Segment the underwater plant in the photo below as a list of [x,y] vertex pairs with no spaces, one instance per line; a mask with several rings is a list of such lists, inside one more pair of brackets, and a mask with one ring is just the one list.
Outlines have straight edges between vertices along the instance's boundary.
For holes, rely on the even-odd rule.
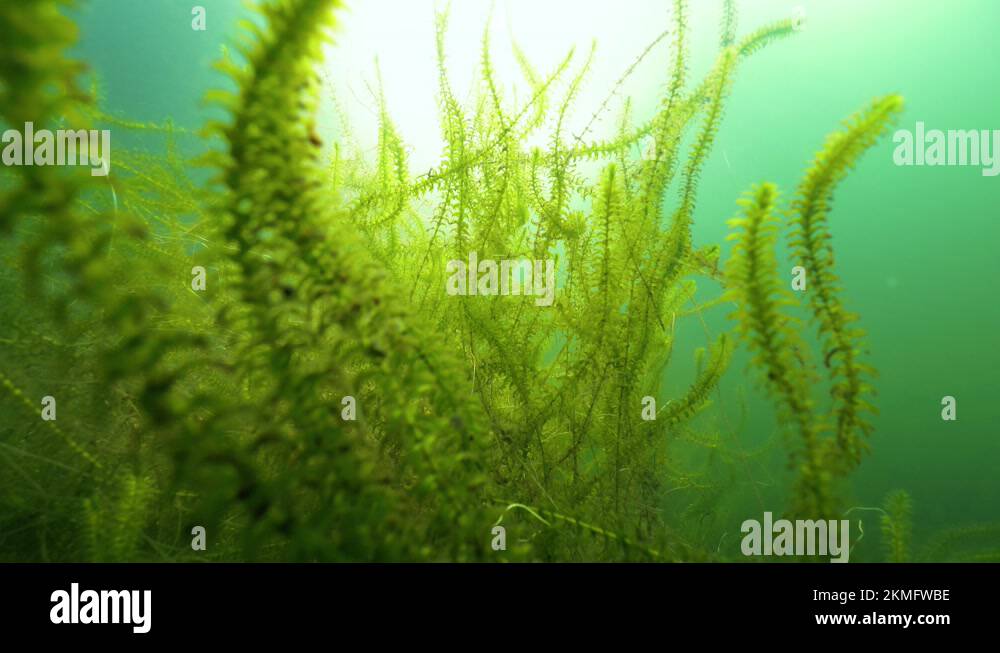
[[963,525],[944,529],[936,533],[921,551],[918,559],[922,561],[947,562],[1000,562],[1000,548],[997,543],[1000,542],[1000,524],[994,522]]
[[880,519],[881,532],[884,546],[886,550],[886,559],[891,562],[907,562],[910,558],[910,544],[912,536],[912,500],[908,493],[902,490],[897,490],[888,494],[884,502],[884,512]]
[[[809,304],[818,329],[834,405],[821,414],[810,393],[814,384],[777,270],[777,189],[764,183],[744,199],[739,238],[724,275],[718,272],[719,246],[695,246],[692,235],[702,171],[716,138],[736,72],[747,58],[797,29],[791,18],[739,36],[735,2],[725,0],[718,56],[702,79],[691,77],[687,2],[674,0],[665,91],[652,118],[635,123],[628,102],[611,136],[570,133],[567,124],[594,58],[571,51],[551,72],[539,72],[514,45],[530,95],[520,101],[496,78],[489,28],[483,34],[475,94],[464,104],[452,90],[445,53],[448,12],[436,16],[438,99],[443,150],[438,166],[415,176],[381,89],[378,96],[378,140],[373,163],[347,134],[329,147],[317,135],[321,49],[335,27],[339,0],[270,0],[243,27],[243,42],[217,64],[231,82],[208,96],[226,115],[197,135],[172,125],[136,123],[108,112],[81,85],[82,66],[66,56],[74,29],[57,0],[39,0],[0,7],[0,32],[14,36],[0,48],[0,119],[5,124],[101,125],[140,134],[162,146],[163,155],[121,150],[108,180],[42,167],[9,168],[0,176],[3,288],[17,303],[5,308],[0,357],[1,404],[20,415],[0,431],[0,545],[4,559],[495,560],[491,527],[517,530],[505,560],[700,560],[720,557],[719,534],[698,529],[732,479],[714,475],[673,453],[683,443],[729,465],[743,464],[745,453],[723,447],[715,424],[701,420],[728,367],[737,339],[725,333],[709,338],[681,395],[669,397],[664,379],[674,356],[677,321],[699,317],[698,276],[722,283],[769,390],[796,431],[794,510],[815,515],[835,510],[833,480],[851,472],[865,450],[873,370],[862,360],[862,334],[841,302],[826,225],[834,187],[901,109],[898,96],[878,99],[828,140],[791,201],[788,224],[793,254],[810,273]],[[559,278],[552,306],[539,306],[530,293],[481,292],[474,299],[445,292],[450,261],[552,260]],[[210,147],[199,162],[215,174],[211,182],[196,181],[178,139]],[[37,398],[51,395],[60,401],[58,421],[38,420]],[[205,528],[210,544],[201,554],[188,545],[193,526]],[[200,290],[189,284],[195,268],[207,280]],[[684,513],[668,509],[679,495]]]
[[799,304],[794,293],[780,279],[775,249],[781,224],[776,207],[778,192],[773,184],[762,184],[741,201],[743,214],[729,223],[737,231],[730,236],[737,241],[726,269],[729,297],[738,307],[734,314],[740,334],[748,341],[765,381],[766,388],[779,407],[781,418],[793,427],[800,442],[791,455],[798,477],[792,512],[806,516],[838,514],[832,486],[835,479],[854,469],[867,445],[863,438],[872,429],[865,415],[876,411],[869,399],[874,391],[868,379],[876,372],[862,360],[864,331],[856,326],[857,316],[844,308],[833,264],[833,252],[827,222],[833,191],[863,152],[872,146],[902,108],[902,99],[895,95],[877,99],[846,121],[844,130],[830,135],[800,184],[787,212],[792,257],[806,273],[808,303],[820,337],[822,358],[831,388],[832,406],[827,414],[816,411],[812,392],[818,381],[808,363],[808,349],[800,333],[799,321],[790,310]]

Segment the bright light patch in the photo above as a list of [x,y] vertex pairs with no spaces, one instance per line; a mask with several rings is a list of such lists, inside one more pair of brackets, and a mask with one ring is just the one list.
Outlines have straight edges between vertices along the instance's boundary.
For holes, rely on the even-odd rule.
[[[452,3],[446,43],[446,63],[452,90],[461,101],[468,102],[481,68],[483,30],[490,24],[491,57],[504,100],[510,106],[522,106],[532,95],[513,53],[510,40],[514,38],[540,76],[548,76],[574,47],[573,64],[553,98],[561,97],[568,82],[586,62],[594,39],[598,45],[589,75],[572,112],[568,131],[581,130],[642,51],[670,26],[670,6],[661,0],[630,0],[614,2],[550,0],[463,0]],[[427,0],[375,0],[357,3],[342,13],[334,44],[327,52],[326,83],[333,89],[350,123],[351,131],[365,150],[376,146],[377,90],[376,57],[389,111],[410,151],[412,170],[425,170],[439,161],[442,143],[438,123],[438,85],[434,25],[435,9],[445,5]],[[645,95],[650,109],[664,82],[662,78],[669,62],[668,42],[665,38],[627,80],[594,127],[598,134],[605,133],[621,113],[621,100],[629,94],[640,110]]]

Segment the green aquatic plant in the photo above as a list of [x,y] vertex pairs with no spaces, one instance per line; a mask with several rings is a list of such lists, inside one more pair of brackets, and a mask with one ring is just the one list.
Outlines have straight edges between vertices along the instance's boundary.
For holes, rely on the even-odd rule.
[[890,562],[906,562],[910,560],[910,553],[912,537],[912,500],[909,494],[903,490],[896,490],[887,495],[883,505],[884,511],[880,518],[880,525],[883,544],[886,552],[886,559]]
[[821,338],[824,365],[830,372],[834,402],[832,413],[841,463],[856,466],[865,448],[863,437],[872,430],[865,413],[874,413],[874,408],[867,398],[874,392],[867,379],[875,374],[873,368],[860,360],[864,347],[864,332],[856,326],[858,316],[845,309],[833,264],[832,238],[826,225],[834,190],[865,151],[872,147],[902,110],[902,97],[888,96],[877,100],[847,120],[844,130],[831,134],[803,179],[791,207],[792,212],[790,240],[794,256],[808,272],[810,287],[808,296]]
[[798,321],[790,310],[799,303],[779,276],[776,249],[780,225],[776,186],[763,183],[742,201],[743,215],[731,221],[736,242],[726,271],[729,288],[727,297],[736,303],[735,321],[754,354],[754,363],[762,370],[767,391],[777,402],[782,420],[792,425],[800,441],[791,458],[798,477],[792,511],[807,516],[837,513],[832,483],[856,466],[867,444],[862,438],[872,430],[865,414],[875,412],[869,398],[874,391],[868,380],[875,370],[861,360],[864,332],[856,326],[857,316],[845,309],[833,264],[832,238],[826,225],[834,189],[863,153],[873,145],[903,108],[900,96],[888,96],[877,100],[845,122],[844,128],[829,137],[805,175],[788,210],[788,230],[793,260],[806,271],[808,303],[821,340],[821,351],[834,403],[828,415],[817,413],[812,393],[819,380],[807,363],[807,346],[800,336]]
[[[502,502],[548,507],[613,531],[662,538],[663,525],[657,504],[669,480],[666,447],[705,404],[728,359],[726,339],[713,348],[709,366],[680,399],[660,403],[657,420],[642,420],[642,398],[656,395],[673,346],[672,324],[696,291],[690,276],[709,266],[713,251],[694,252],[689,239],[699,172],[716,133],[727,91],[739,57],[735,47],[724,51],[704,80],[687,93],[686,6],[676,3],[673,47],[675,59],[661,108],[645,127],[631,127],[627,109],[615,139],[587,143],[584,135],[564,144],[563,125],[592,57],[560,84],[572,52],[542,84],[534,74],[536,92],[527,105],[504,108],[489,66],[483,66],[483,89],[470,122],[453,97],[443,71],[441,84],[446,170],[432,172],[434,188],[444,199],[432,219],[431,236],[415,273],[407,270],[405,257],[395,262],[399,277],[416,277],[414,293],[426,314],[439,315],[440,334],[458,333],[455,346],[464,350],[474,371],[479,396],[500,438],[499,485],[518,488],[518,495],[500,494]],[[559,257],[565,280],[553,311],[544,312],[509,297],[488,297],[460,304],[440,295],[441,262],[465,256],[470,249],[489,259]],[[548,150],[525,151],[523,141],[541,125],[522,121],[533,115],[530,104],[561,88],[563,99],[554,104]],[[662,200],[672,179],[680,182],[677,206],[668,212]],[[580,175],[583,164],[604,162],[595,184]],[[686,158],[681,151],[682,133],[701,122]],[[630,151],[643,139],[649,139],[648,156],[638,159]],[[491,137],[477,141],[475,134],[484,132]],[[439,22],[439,40],[443,38],[443,17]],[[681,547],[677,537],[667,546]]]
[[987,522],[946,528],[933,535],[920,552],[918,559],[922,561],[947,562],[1000,562],[1000,522]]
[[809,370],[802,363],[801,358],[806,350],[794,317],[787,314],[787,308],[796,304],[791,291],[785,288],[780,280],[776,255],[779,221],[776,215],[777,188],[772,184],[764,183],[742,199],[743,216],[730,221],[730,227],[740,230],[730,236],[737,239],[725,270],[729,286],[728,296],[736,303],[737,330],[747,342],[754,355],[753,363],[761,370],[768,392],[778,401],[780,419],[793,425],[801,441],[792,458],[800,470],[800,497],[812,502],[811,508],[829,507],[831,500],[827,484],[819,481],[824,473],[819,427],[816,421],[811,394]]
[[[111,193],[84,170],[46,166],[6,167],[0,183],[0,223],[4,236],[3,257],[11,273],[0,279],[11,304],[5,308],[3,360],[4,405],[27,407],[26,417],[4,425],[4,464],[9,471],[1,491],[5,531],[17,534],[18,551],[33,551],[43,559],[79,559],[87,520],[80,508],[84,496],[98,506],[116,500],[124,471],[132,468],[141,487],[164,486],[141,468],[151,463],[163,464],[159,436],[169,429],[155,427],[146,420],[167,423],[160,405],[173,383],[169,352],[205,342],[198,329],[173,329],[165,308],[184,294],[169,292],[162,281],[176,275],[183,251],[181,232],[171,233],[172,245],[159,246],[149,224],[135,214],[116,211],[119,189],[126,204],[139,197],[120,182],[109,180]],[[88,127],[92,100],[79,90],[78,77],[84,67],[63,55],[75,37],[74,24],[62,13],[65,3],[46,1],[7,5],[0,12],[3,31],[11,36],[2,49],[0,122],[18,128],[26,122],[76,129]],[[40,420],[35,403],[48,394],[60,403],[59,422]],[[179,312],[196,324],[197,309]]]
[[90,560],[102,562],[126,562],[134,560],[140,546],[142,536],[146,529],[146,523],[150,516],[150,504],[154,494],[154,489],[149,479],[126,474],[122,477],[119,492],[110,500],[106,494],[84,501],[85,533]]
[[[225,196],[220,208],[242,314],[227,317],[252,336],[238,344],[240,372],[271,408],[254,423],[261,433],[246,445],[251,450],[265,443],[273,456],[287,456],[288,470],[272,481],[285,487],[268,499],[267,510],[278,510],[284,522],[275,525],[301,535],[314,527],[316,542],[328,537],[330,522],[338,523],[337,536],[348,540],[349,529],[359,529],[354,557],[380,556],[377,543],[364,541],[378,515],[396,520],[393,527],[402,541],[410,530],[403,525],[408,512],[426,511],[427,519],[410,539],[421,544],[412,556],[438,542],[431,555],[454,558],[475,557],[477,548],[461,536],[466,524],[479,524],[477,490],[482,484],[483,419],[478,404],[460,399],[470,393],[451,353],[439,346],[401,299],[399,290],[363,248],[346,213],[329,210],[328,192],[311,121],[317,95],[313,68],[327,27],[332,27],[334,2],[273,3],[263,8],[269,31],[258,35],[246,53],[248,68],[231,70],[241,91],[231,102],[233,120],[221,130],[229,149],[218,159]],[[380,462],[377,450],[365,443],[364,429],[342,420],[328,393],[335,389],[344,396],[365,396],[374,385],[382,399],[363,403],[366,425],[385,451]],[[342,512],[313,525],[319,505]]]
[[[1000,549],[996,546],[1000,538],[1000,524],[986,522],[947,527],[934,532],[922,545],[915,544],[913,537],[913,503],[911,495],[906,490],[894,490],[886,496],[881,507],[869,507],[857,506],[845,512],[845,517],[855,511],[866,511],[878,513],[884,559],[888,562],[1000,562]],[[858,542],[863,538],[862,530]],[[858,527],[863,529],[862,521]]]
[[[716,139],[734,78],[746,58],[795,30],[789,19],[738,37],[734,2],[726,1],[718,56],[700,80],[692,76],[687,3],[674,1],[665,91],[652,117],[637,123],[627,101],[611,135],[590,134],[608,100],[580,133],[568,127],[597,51],[569,52],[551,71],[540,72],[513,46],[529,94],[516,93],[497,77],[488,26],[481,41],[478,82],[468,103],[453,92],[445,52],[448,12],[436,16],[438,99],[442,148],[440,164],[416,175],[377,78],[377,147],[368,158],[347,131],[329,147],[318,136],[322,49],[336,23],[338,0],[271,0],[243,25],[243,42],[217,64],[229,81],[208,96],[225,115],[201,132],[117,116],[77,90],[81,66],[66,57],[74,30],[55,0],[0,8],[0,31],[17,37],[0,47],[0,118],[11,126],[26,120],[127,131],[155,149],[117,149],[114,172],[104,181],[42,167],[18,168],[0,178],[0,223],[6,267],[0,283],[25,311],[6,310],[0,364],[1,402],[22,415],[0,432],[0,496],[4,557],[32,559],[495,560],[490,529],[502,517],[514,543],[506,559],[712,559],[723,543],[703,522],[724,493],[747,487],[747,454],[726,438],[710,406],[733,353],[733,337],[707,333],[693,373],[681,378],[672,366],[677,326],[714,304],[694,302],[703,278],[729,283],[742,313],[739,331],[753,340],[757,362],[801,435],[799,495],[819,507],[829,504],[828,474],[848,472],[867,427],[868,370],[859,359],[860,335],[840,306],[825,229],[831,191],[897,106],[878,105],[829,142],[792,203],[797,246],[818,280],[814,307],[837,395],[830,419],[816,414],[775,268],[776,190],[765,184],[745,201],[744,235],[725,280],[718,273],[719,247],[692,242],[701,175]],[[559,275],[553,306],[538,306],[531,294],[452,296],[445,291],[448,265],[473,253],[482,261],[552,261]],[[204,150],[214,180],[202,183],[191,171],[189,151]],[[58,394],[58,422],[37,419],[37,400]],[[209,546],[203,557],[188,546],[194,526],[206,528]],[[195,268],[207,278],[203,291],[190,284]],[[665,36],[645,48],[624,78]]]

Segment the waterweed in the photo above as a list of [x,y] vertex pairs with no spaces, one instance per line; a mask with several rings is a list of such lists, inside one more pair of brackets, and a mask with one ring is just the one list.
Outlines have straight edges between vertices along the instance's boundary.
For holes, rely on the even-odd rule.
[[[652,117],[636,122],[626,102],[615,132],[602,139],[569,134],[566,125],[594,55],[581,63],[572,51],[547,75],[519,58],[530,92],[523,103],[506,100],[492,67],[488,31],[484,37],[477,90],[469,104],[454,96],[444,58],[448,13],[437,16],[441,161],[425,175],[412,175],[405,146],[380,95],[376,156],[370,162],[345,139],[326,152],[317,136],[318,60],[341,3],[334,0],[276,0],[263,4],[239,54],[218,62],[237,90],[210,94],[229,119],[208,124],[200,141],[214,148],[201,162],[216,173],[210,184],[196,182],[176,143],[179,129],[110,117],[75,90],[80,67],[63,53],[72,45],[72,25],[51,0],[0,10],[5,34],[35,23],[52,26],[43,33],[26,33],[3,47],[43,53],[22,70],[4,72],[0,113],[4,122],[66,120],[74,125],[109,124],[161,140],[164,155],[117,152],[114,205],[94,182],[18,167],[3,178],[0,212],[4,256],[18,262],[0,281],[29,310],[8,317],[13,343],[0,357],[7,397],[47,395],[42,366],[89,382],[64,389],[58,428],[39,429],[30,410],[18,415],[15,428],[33,440],[7,441],[19,482],[4,480],[0,494],[12,558],[31,559],[496,560],[492,528],[503,515],[518,534],[504,559],[710,559],[720,556],[719,532],[701,528],[705,516],[741,490],[726,470],[745,463],[746,454],[723,440],[713,422],[697,423],[727,368],[736,338],[710,337],[684,393],[667,398],[662,379],[674,354],[676,321],[700,316],[693,303],[700,276],[725,284],[740,308],[741,333],[753,341],[772,382],[800,374],[773,335],[784,331],[765,272],[772,234],[750,241],[727,276],[718,272],[719,246],[695,247],[691,235],[702,171],[716,138],[735,74],[746,58],[796,30],[794,18],[739,36],[734,2],[726,1],[718,56],[700,80],[691,76],[687,3],[673,2],[665,91]],[[829,439],[814,407],[779,383],[773,392],[803,428],[791,459],[803,462],[796,503],[823,513],[837,504],[828,478],[849,473],[861,451],[865,389],[857,360],[838,354],[830,366],[842,381],[837,437]],[[553,306],[538,306],[528,293],[467,298],[445,292],[448,261],[467,260],[473,251],[480,260],[553,260],[556,279]],[[823,265],[823,223],[833,183],[881,129],[870,112],[819,158],[797,199],[804,252]],[[829,287],[816,309],[832,345],[843,349],[856,336],[836,314],[837,290]],[[758,195],[745,225],[760,236],[773,202]],[[679,444],[708,451],[712,467],[699,466],[674,453]],[[342,420],[338,398],[357,398],[357,419]],[[193,526],[204,528],[209,545],[203,552],[188,546]],[[204,291],[190,288],[192,268],[205,270]],[[524,145],[545,130],[544,148]]]

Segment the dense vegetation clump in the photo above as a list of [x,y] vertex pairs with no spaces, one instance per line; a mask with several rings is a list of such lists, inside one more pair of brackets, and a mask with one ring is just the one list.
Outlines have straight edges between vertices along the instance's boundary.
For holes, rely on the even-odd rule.
[[[161,155],[117,149],[111,177],[49,167],[4,167],[0,182],[2,329],[0,338],[0,489],[0,558],[19,560],[470,560],[713,559],[727,556],[709,517],[736,487],[732,472],[746,456],[725,446],[717,423],[694,419],[709,405],[740,338],[744,340],[798,443],[790,447],[799,478],[790,503],[794,511],[830,518],[840,509],[834,480],[852,471],[865,448],[871,390],[856,318],[842,308],[826,226],[833,188],[899,110],[899,97],[879,99],[826,142],[787,211],[792,251],[811,276],[810,302],[834,393],[828,413],[811,398],[813,380],[777,274],[776,242],[781,224],[777,188],[763,183],[744,199],[737,245],[724,275],[718,271],[720,247],[691,242],[701,174],[717,135],[735,75],[746,58],[797,28],[791,19],[739,36],[734,1],[726,0],[718,56],[702,79],[690,75],[687,5],[675,0],[663,97],[653,117],[636,123],[627,102],[615,132],[601,138],[566,127],[594,56],[570,52],[553,71],[540,72],[515,48],[530,94],[516,102],[494,73],[489,29],[483,35],[476,94],[465,104],[452,91],[444,53],[448,12],[437,18],[441,160],[430,172],[415,174],[380,92],[377,155],[369,161],[348,136],[326,147],[316,135],[321,49],[335,25],[338,0],[270,0],[236,52],[218,62],[234,89],[210,94],[227,117],[197,135],[167,124],[140,124],[109,114],[95,89],[81,91],[81,66],[66,56],[75,29],[57,0],[36,0],[0,7],[0,124],[134,131],[160,146]],[[723,284],[737,308],[737,333],[708,338],[683,393],[667,397],[664,379],[674,353],[677,321],[698,318],[697,278]],[[476,297],[445,292],[450,262],[469,261],[553,261],[557,282],[551,307],[530,293],[499,292],[488,283]],[[177,143],[184,138],[210,144],[211,181],[198,180]],[[882,530],[898,541],[906,511],[898,500]],[[493,550],[495,524],[510,529],[506,553]],[[57,420],[38,418],[43,396],[58,401]],[[208,533],[205,551],[189,546],[196,525]],[[676,453],[679,445],[699,451],[710,463]],[[904,544],[891,543],[891,557],[903,556]]]

